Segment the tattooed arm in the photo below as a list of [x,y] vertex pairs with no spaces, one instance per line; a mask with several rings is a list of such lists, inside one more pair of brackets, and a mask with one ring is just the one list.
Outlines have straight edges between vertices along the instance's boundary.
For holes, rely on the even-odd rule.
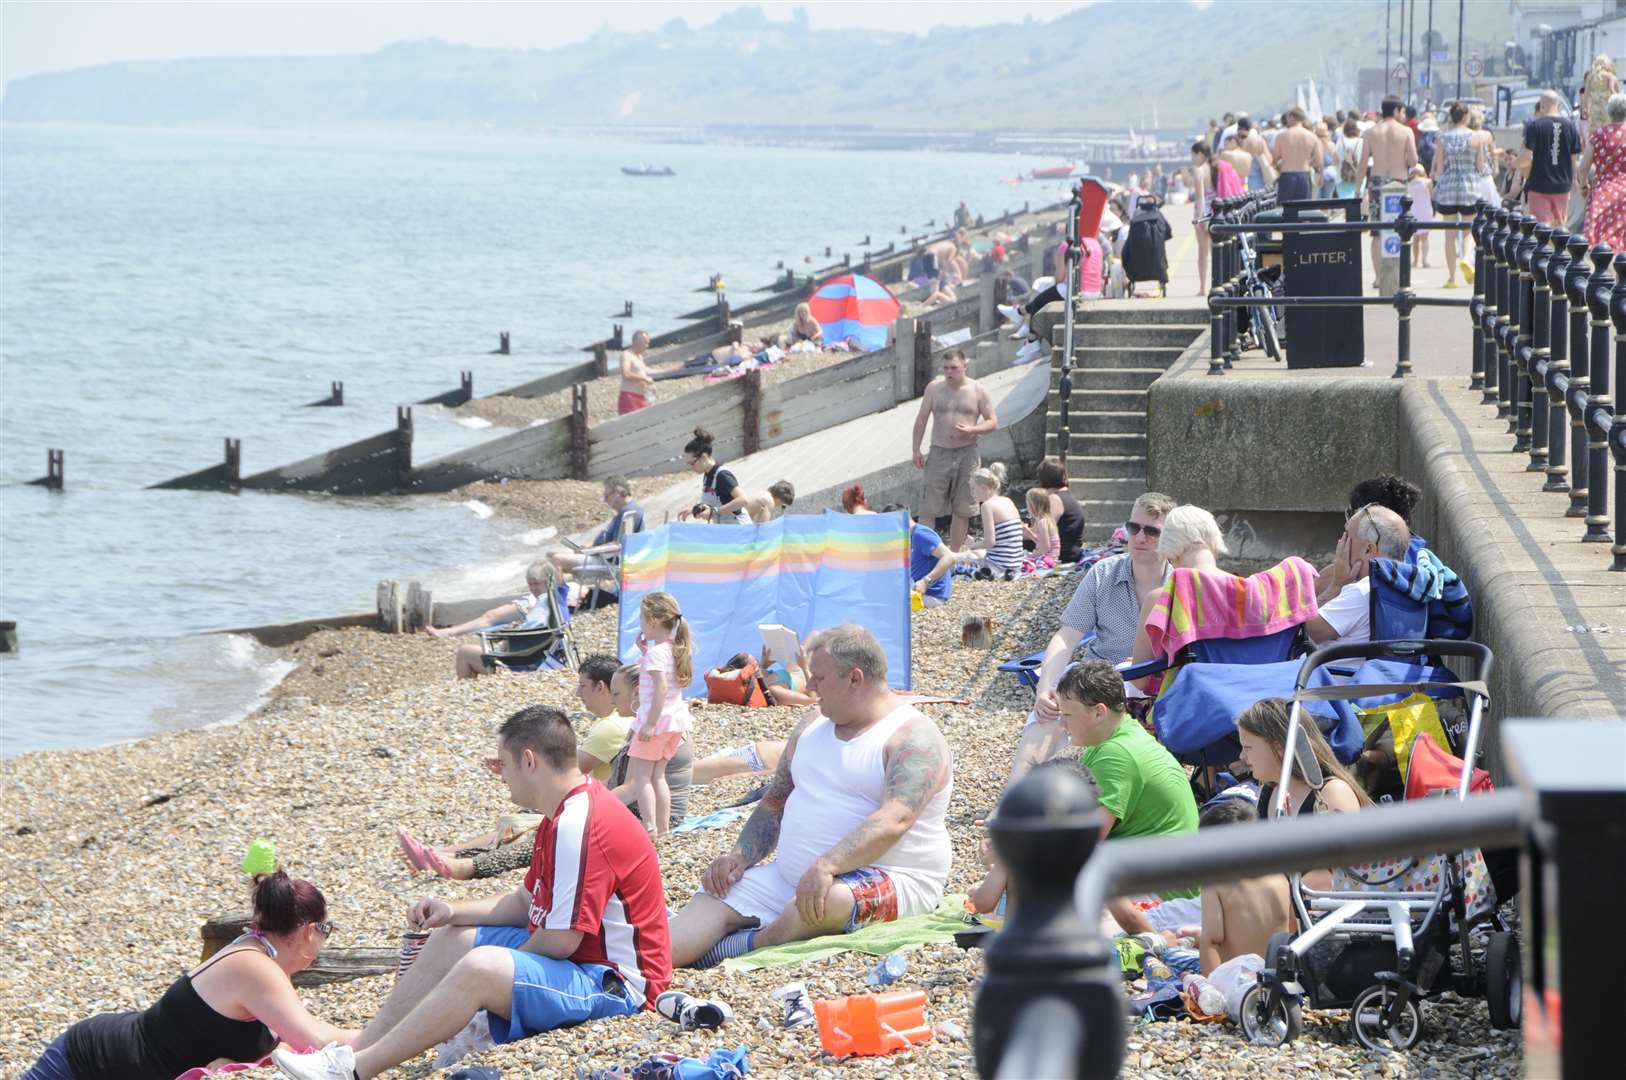
[[732,850],[714,861],[702,876],[702,888],[711,895],[722,898],[743,874],[745,870],[762,861],[776,849],[785,806],[794,787],[791,775],[791,764],[801,733],[818,715],[818,708],[810,708],[790,735],[773,777],[765,793],[743,827]]
[[820,859],[834,876],[872,864],[908,832],[931,799],[951,781],[951,753],[942,735],[930,721],[922,717],[910,721],[893,734],[884,749],[885,773],[882,804]]

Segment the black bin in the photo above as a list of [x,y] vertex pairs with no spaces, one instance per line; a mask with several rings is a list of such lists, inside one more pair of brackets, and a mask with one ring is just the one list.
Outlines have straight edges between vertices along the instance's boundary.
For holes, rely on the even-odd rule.
[[[1362,291],[1362,262],[1360,248],[1366,233],[1288,233],[1283,236],[1283,287],[1287,297],[1360,296]],[[1287,365],[1290,369],[1361,366],[1365,358],[1362,308],[1352,307],[1288,307],[1285,311]],[[1260,220],[1324,222],[1330,219],[1326,212],[1308,206],[1345,206],[1347,220],[1359,219],[1358,201],[1310,201],[1306,203],[1288,202],[1283,208],[1260,214]]]

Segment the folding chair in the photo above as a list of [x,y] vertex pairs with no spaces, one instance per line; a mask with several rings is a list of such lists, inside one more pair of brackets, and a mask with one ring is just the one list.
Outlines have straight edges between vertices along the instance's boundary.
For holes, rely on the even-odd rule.
[[[583,588],[583,598],[579,606],[587,610],[595,610],[602,605],[607,586],[614,586],[618,591],[622,553],[618,550],[588,556],[574,574],[577,584]],[[622,513],[617,537],[619,541],[630,533],[638,531],[635,527],[638,511],[628,510]]]
[[570,624],[569,611],[565,601],[565,588],[561,586],[538,597],[537,604],[546,604],[546,625],[527,625],[537,619],[536,610],[526,622],[481,632],[482,659],[489,670],[500,663],[514,671],[534,671],[549,668],[565,667],[574,671],[579,667],[579,659]]

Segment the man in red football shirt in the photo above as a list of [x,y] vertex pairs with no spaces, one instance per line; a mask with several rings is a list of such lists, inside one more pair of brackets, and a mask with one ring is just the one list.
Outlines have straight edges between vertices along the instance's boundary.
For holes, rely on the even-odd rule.
[[327,1080],[365,1080],[461,1032],[481,1009],[487,1013],[491,1039],[497,1044],[592,1019],[629,1015],[650,1007],[671,980],[671,963],[665,899],[656,853],[646,831],[625,807],[598,782],[579,772],[575,734],[562,711],[531,705],[508,717],[498,732],[498,755],[486,763],[505,780],[514,803],[546,815],[537,833],[532,863],[522,886],[498,897],[452,903],[422,898],[408,910],[409,922],[432,932],[420,954],[351,1048],[333,1044],[313,1054],[275,1053],[276,1064],[289,1076]]

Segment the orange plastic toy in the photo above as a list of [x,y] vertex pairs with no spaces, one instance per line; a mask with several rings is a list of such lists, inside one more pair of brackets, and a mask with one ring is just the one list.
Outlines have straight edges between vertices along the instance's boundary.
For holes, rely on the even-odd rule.
[[839,999],[815,1001],[814,1007],[823,1048],[834,1056],[887,1054],[931,1040],[934,1032],[924,1017],[925,993],[921,991],[900,991],[878,994],[858,994]]

